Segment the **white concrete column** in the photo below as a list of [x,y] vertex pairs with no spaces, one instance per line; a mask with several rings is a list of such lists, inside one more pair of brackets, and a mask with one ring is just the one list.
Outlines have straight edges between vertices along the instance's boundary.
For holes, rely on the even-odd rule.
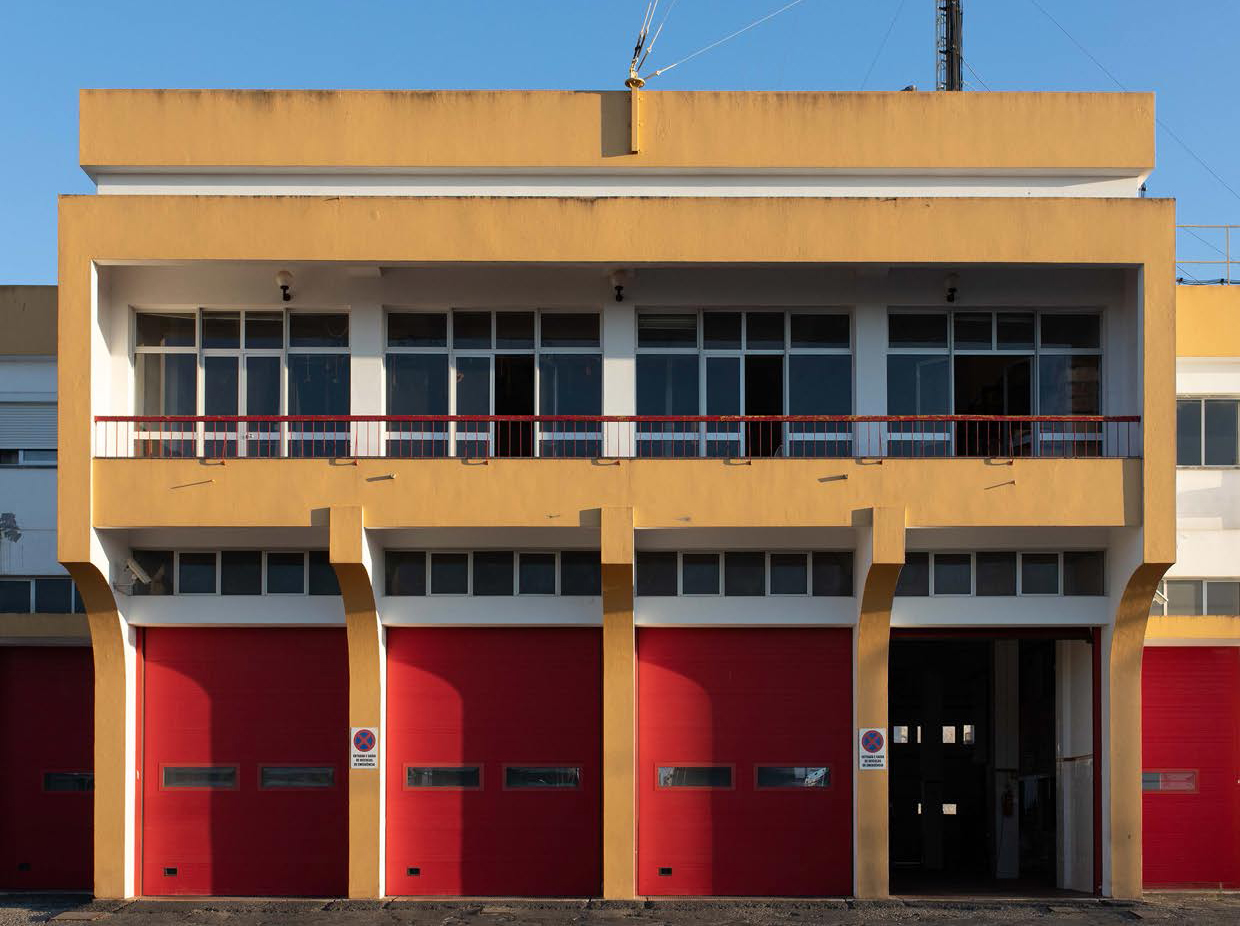
[[[359,303],[352,306],[350,316],[350,415],[382,415],[386,412],[383,356],[384,344],[384,316],[381,304]],[[386,439],[385,430],[379,422],[357,422],[352,427],[352,446],[356,456],[383,456]]]
[[[631,303],[613,303],[604,306],[602,324],[603,377],[603,402],[602,411],[604,415],[628,416],[636,414],[636,373],[635,368],[636,332],[636,311]],[[632,425],[612,424],[604,427],[603,450],[605,456],[634,456],[636,449],[636,432]]]
[[[887,415],[886,351],[888,334],[887,325],[887,305],[867,303],[855,305],[854,326],[854,410],[857,415]],[[860,424],[855,429],[854,454],[860,456],[879,456],[886,437],[885,426],[876,423]]]

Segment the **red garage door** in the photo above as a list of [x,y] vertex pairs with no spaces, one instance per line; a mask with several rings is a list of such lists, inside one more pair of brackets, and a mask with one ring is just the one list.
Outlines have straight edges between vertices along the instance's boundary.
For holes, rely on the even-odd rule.
[[849,630],[725,629],[642,629],[638,631],[639,685],[639,893],[649,895],[848,895],[851,891],[851,639]]
[[210,895],[341,896],[347,891],[348,664],[344,629],[153,629],[145,630],[142,892],[148,895],[191,894]]
[[90,890],[92,885],[93,781],[93,665],[90,647],[0,647],[0,890]]
[[600,631],[587,629],[453,629],[393,629],[388,632],[387,795],[387,892],[394,895],[594,896],[601,889],[600,826],[601,783]]
[[1240,888],[1240,647],[1148,647],[1143,654],[1143,704],[1144,880],[1146,887],[1181,887]]

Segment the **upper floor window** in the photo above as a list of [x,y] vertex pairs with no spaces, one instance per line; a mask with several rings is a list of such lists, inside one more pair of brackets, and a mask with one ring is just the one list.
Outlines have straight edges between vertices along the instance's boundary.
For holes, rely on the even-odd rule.
[[1177,466],[1235,466],[1240,464],[1240,398],[1192,398],[1182,397],[1177,400]]
[[1033,552],[980,551],[975,553],[963,552],[908,552],[894,594],[903,597],[952,596],[1002,597],[1007,596],[1101,596],[1105,594],[1105,555],[1101,551]]
[[1150,615],[1240,615],[1240,579],[1169,579],[1160,583],[1151,607]]
[[[137,312],[135,319],[135,412],[140,416],[220,416],[225,418],[279,416],[347,416],[350,411],[349,315],[342,313],[256,310],[222,311],[204,309],[197,312]],[[331,456],[348,454],[348,424],[341,422],[318,422],[282,429],[278,423],[258,420],[240,426],[233,422],[209,422],[203,427],[203,453],[208,456],[280,456],[282,448],[290,456]],[[192,426],[150,422],[139,429],[159,432],[164,456],[195,455],[197,440]]]
[[[636,412],[642,416],[750,416],[851,415],[853,410],[851,315],[835,309],[755,309],[645,310],[637,315]],[[647,422],[638,427],[638,456],[851,456],[851,429],[846,423],[712,422],[703,427],[693,422]]]
[[75,584],[66,576],[17,577],[0,576],[0,613],[85,613],[84,604]]
[[135,596],[200,595],[291,595],[338,596],[341,590],[326,550],[296,551],[226,550],[218,551],[132,550],[132,557],[142,574],[126,574],[126,581],[131,583],[128,591]]
[[[402,416],[599,416],[602,411],[602,367],[600,317],[597,312],[534,310],[492,311],[457,309],[450,312],[387,312],[386,414]],[[597,456],[601,451],[601,431],[597,425],[570,422],[490,421],[446,422],[422,421],[388,424],[388,456],[419,457],[453,456]]]
[[[1101,414],[1101,315],[1097,312],[1025,311],[893,311],[888,315],[887,406],[888,415],[1068,416]],[[1102,431],[1050,429],[1038,433],[1026,423],[1003,423],[993,428],[952,428],[951,424],[931,422],[891,432],[891,454],[948,455],[954,450],[959,455],[1017,455],[1030,452],[1036,439],[1042,442],[1038,455],[1087,455],[1088,448],[1047,445],[1069,441],[1099,443]]]
[[55,466],[57,461],[57,437],[56,404],[52,402],[0,402],[0,466]]

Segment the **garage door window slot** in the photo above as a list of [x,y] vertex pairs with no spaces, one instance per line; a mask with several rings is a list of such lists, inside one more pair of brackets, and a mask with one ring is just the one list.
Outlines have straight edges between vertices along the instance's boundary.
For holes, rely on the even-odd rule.
[[468,766],[405,766],[404,789],[422,789],[477,790],[482,789],[482,769],[480,765]]
[[263,790],[279,789],[283,790],[296,789],[327,789],[335,786],[335,768],[331,766],[296,766],[264,765],[259,768],[259,788]]
[[829,766],[791,766],[759,765],[755,768],[755,790],[803,790],[807,789],[824,790],[831,787],[831,770]]
[[509,790],[576,790],[581,787],[582,777],[582,766],[504,766],[504,789]]
[[94,776],[92,771],[53,771],[43,773],[43,788],[44,792],[69,793],[88,793],[94,791]]
[[1199,793],[1198,772],[1194,770],[1167,770],[1151,771],[1147,770],[1142,772],[1142,790],[1147,793]]
[[238,790],[238,765],[219,766],[199,766],[195,765],[177,766],[161,766],[161,790]]
[[656,782],[659,789],[721,789],[728,790],[733,788],[734,769],[731,765],[678,765],[657,767]]

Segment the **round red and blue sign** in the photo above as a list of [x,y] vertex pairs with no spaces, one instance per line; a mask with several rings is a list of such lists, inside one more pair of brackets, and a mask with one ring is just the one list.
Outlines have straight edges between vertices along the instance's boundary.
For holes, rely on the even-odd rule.
[[880,752],[884,746],[884,737],[881,731],[875,730],[869,730],[863,736],[861,742],[862,747],[867,752],[872,754]]
[[376,737],[372,731],[363,729],[358,731],[353,738],[353,742],[354,748],[361,752],[368,752],[375,748],[376,742]]

